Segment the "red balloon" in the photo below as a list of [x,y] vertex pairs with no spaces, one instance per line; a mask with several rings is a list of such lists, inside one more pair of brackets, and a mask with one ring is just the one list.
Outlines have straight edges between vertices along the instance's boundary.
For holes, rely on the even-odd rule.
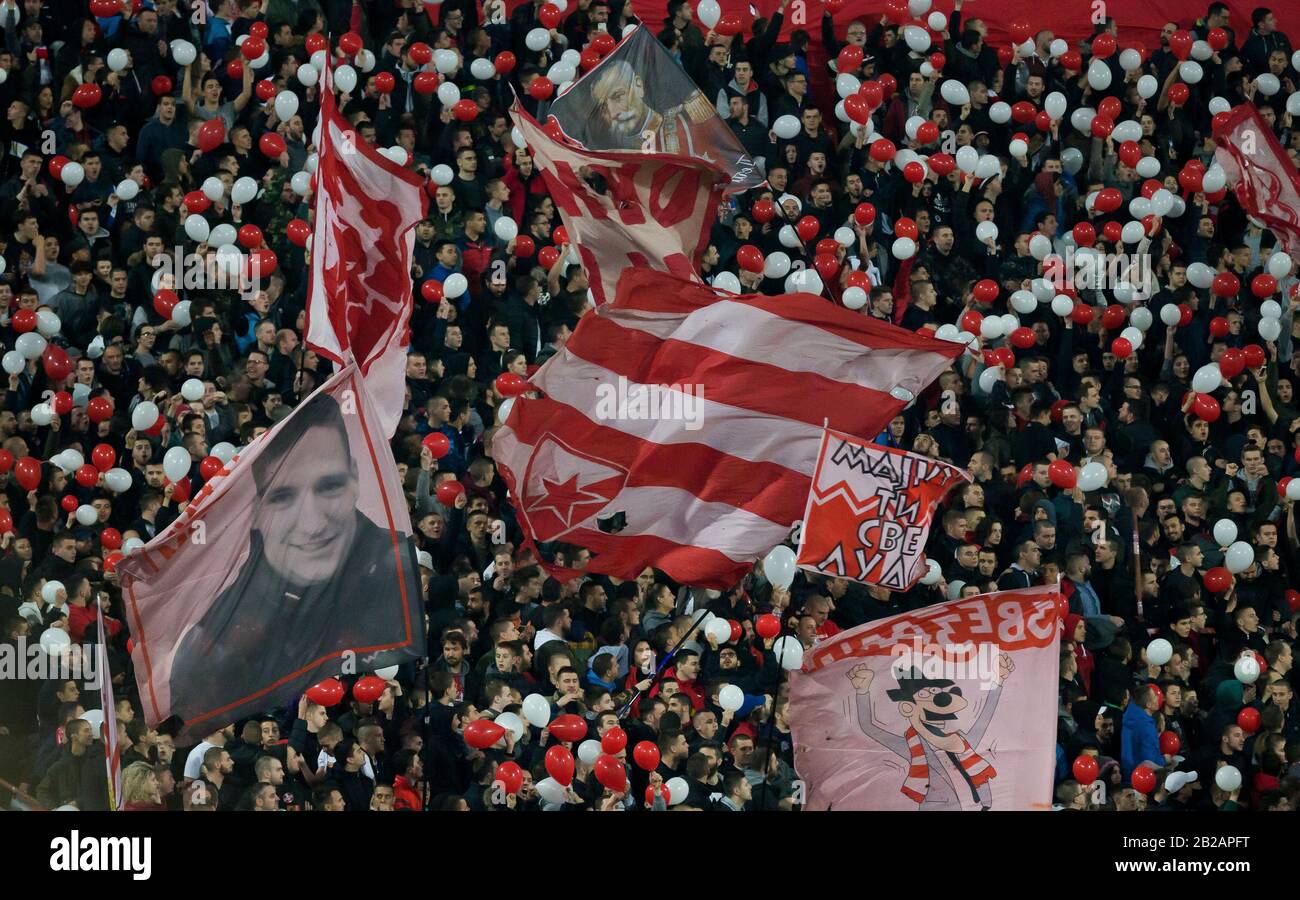
[[897,151],[893,142],[885,138],[882,138],[871,143],[870,148],[870,154],[873,159],[879,162],[887,162],[893,159]]
[[1122,239],[1122,225],[1117,221],[1108,221],[1103,227],[1103,234],[1106,240],[1117,244]]
[[731,627],[731,635],[729,639],[732,642],[738,641],[743,634],[743,629],[741,625],[738,621],[729,619],[728,622]]
[[102,89],[98,84],[90,83],[83,83],[74,90],[71,99],[74,106],[81,109],[88,109],[97,105],[102,99],[103,93]]
[[231,60],[226,63],[225,71],[228,78],[232,80],[238,80],[242,79],[244,70],[244,65],[241,59],[236,58]]
[[218,117],[207,121],[199,127],[196,138],[196,143],[199,149],[204,152],[211,152],[220,146],[225,140],[225,127],[222,119]]
[[627,775],[625,767],[615,757],[603,753],[596,761],[594,767],[594,774],[601,785],[617,793],[625,791],[627,787]]
[[1187,102],[1190,97],[1190,90],[1186,84],[1180,82],[1172,85],[1168,88],[1167,96],[1171,104],[1175,106],[1182,106]]
[[278,134],[274,132],[266,132],[261,135],[258,143],[259,149],[264,155],[271,159],[277,159],[286,152],[286,145],[284,139]]
[[1091,134],[1095,137],[1103,140],[1109,137],[1113,131],[1114,127],[1114,120],[1099,113],[1092,120],[1090,127]]
[[558,26],[562,18],[562,13],[558,6],[551,3],[545,3],[541,7],[537,15],[538,22],[544,27],[548,29],[553,29]]
[[1037,113],[1036,107],[1031,103],[1027,101],[1019,101],[1011,106],[1012,120],[1019,124],[1025,124],[1033,120]]
[[1193,316],[1193,312],[1189,305],[1181,302],[1178,306],[1180,313],[1179,327],[1186,327],[1192,320]]
[[246,249],[254,249],[262,245],[264,239],[261,229],[256,225],[249,223],[241,226],[238,231],[237,236],[238,243]]
[[466,742],[472,748],[481,750],[490,747],[502,738],[506,733],[506,729],[490,720],[484,719],[476,719],[465,726],[463,735]]
[[992,279],[981,279],[974,285],[973,294],[977,302],[987,305],[992,303],[998,298],[999,292],[999,288],[997,282]]
[[110,400],[103,396],[97,396],[89,400],[87,407],[88,416],[91,421],[98,424],[111,418],[113,414],[113,406]]
[[71,412],[73,405],[73,400],[71,394],[65,391],[58,391],[54,395],[51,401],[51,405],[54,412],[58,415],[66,415]]
[[932,171],[941,176],[946,176],[952,172],[956,168],[955,158],[944,152],[935,152],[929,158],[929,165]]
[[1071,313],[1071,317],[1075,324],[1086,326],[1091,323],[1095,315],[1095,308],[1083,302],[1077,302]]
[[257,60],[266,50],[266,42],[263,40],[250,35],[248,38],[244,40],[239,49],[243,58],[251,62]]
[[776,637],[781,631],[781,620],[774,614],[768,613],[757,618],[755,625],[755,629],[762,639],[771,639]]
[[900,217],[895,224],[895,236],[916,240],[919,235],[919,229],[916,223],[913,219],[906,217]]
[[917,140],[923,146],[927,146],[936,143],[939,139],[940,135],[938,125],[931,121],[925,121],[917,129]]
[[75,479],[79,485],[88,488],[93,488],[97,483],[100,476],[100,470],[94,466],[89,464],[84,464],[75,471]]
[[557,717],[548,724],[548,731],[558,739],[565,742],[577,742],[587,737],[588,725],[582,717],[572,714],[564,714]]
[[657,746],[651,741],[641,741],[633,748],[633,759],[639,767],[648,772],[653,771],[659,764],[661,756]]
[[454,505],[456,498],[465,492],[464,486],[458,481],[454,479],[449,479],[440,484],[435,492],[438,502],[445,506],[450,507]]
[[268,35],[269,28],[266,22],[260,21],[254,21],[249,28],[249,33],[250,37],[264,40]]
[[892,73],[886,72],[878,76],[877,80],[882,89],[884,98],[890,97],[897,91],[897,79]]
[[917,184],[924,180],[926,175],[924,166],[919,162],[914,160],[907,163],[903,168],[903,173],[905,180],[911,184]]
[[1077,757],[1072,764],[1072,771],[1075,778],[1081,785],[1086,786],[1092,784],[1097,778],[1099,774],[1099,766],[1095,757],[1085,754]]
[[575,767],[575,762],[572,752],[562,745],[556,744],[547,750],[544,759],[547,772],[558,783],[566,787],[572,783]]
[[1197,394],[1193,406],[1193,411],[1197,417],[1207,422],[1213,422],[1217,420],[1222,412],[1219,402],[1213,396],[1206,394]]
[[531,236],[522,234],[515,237],[514,250],[514,255],[518,258],[528,258],[532,256],[536,249],[535,241]]
[[1105,328],[1109,330],[1114,330],[1122,327],[1126,317],[1126,312],[1124,308],[1117,304],[1113,304],[1105,308],[1102,314],[1102,323]]
[[1102,32],[1094,37],[1092,44],[1092,52],[1094,57],[1102,59],[1108,58],[1115,52],[1116,46],[1116,39],[1110,32]]
[[429,449],[431,454],[435,460],[445,457],[451,451],[451,446],[449,438],[444,434],[440,432],[433,432],[425,436],[422,442],[423,446]]
[[328,678],[310,687],[306,692],[307,698],[313,702],[326,707],[333,706],[340,702],[345,695],[345,688],[337,678]]
[[814,263],[814,267],[817,272],[824,282],[830,282],[839,270],[839,264],[835,256],[826,254],[818,254],[815,258]]
[[1161,753],[1167,755],[1174,755],[1178,753],[1181,748],[1181,741],[1178,734],[1172,731],[1165,731],[1160,736],[1159,741]]
[[100,443],[93,448],[91,455],[91,460],[95,469],[100,472],[105,472],[114,467],[116,463],[116,451],[108,444]]
[[1063,489],[1073,489],[1077,482],[1077,473],[1074,466],[1068,460],[1055,460],[1049,464],[1048,469],[1049,477],[1053,484]]
[[1237,724],[1248,734],[1253,734],[1259,729],[1261,722],[1261,716],[1259,710],[1253,707],[1247,706],[1239,711],[1237,718]]
[[382,94],[387,94],[392,92],[396,85],[394,76],[391,72],[381,71],[374,76],[374,84],[376,91]]
[[810,241],[815,238],[820,229],[820,223],[815,217],[808,215],[799,219],[795,226],[796,232],[801,239],[805,241]]
[[439,303],[443,298],[444,294],[441,282],[431,279],[423,282],[421,286],[421,294],[425,301],[431,303]]
[[1231,297],[1236,295],[1240,290],[1240,282],[1238,278],[1230,272],[1219,272],[1214,277],[1212,284],[1212,290],[1215,295],[1221,297]]
[[119,550],[123,543],[123,539],[121,534],[116,528],[108,527],[101,532],[100,537],[101,546],[105,549],[110,550]]
[[305,221],[298,218],[293,218],[286,225],[286,235],[292,244],[299,247],[305,247],[307,240],[311,233],[310,225]]
[[1112,342],[1111,347],[1111,351],[1118,359],[1126,359],[1132,354],[1133,350],[1132,344],[1127,338],[1121,337],[1117,337]]
[[962,330],[974,335],[979,335],[984,316],[976,310],[969,310],[964,313],[959,321],[960,326]]
[[60,505],[64,512],[71,514],[77,510],[80,504],[78,499],[74,495],[68,494],[61,498]]
[[12,468],[14,463],[14,458],[10,451],[0,450],[0,474],[9,472]]
[[267,278],[275,271],[278,261],[273,250],[263,248],[251,251],[247,257],[247,269],[249,278],[256,281]]
[[776,214],[776,208],[774,202],[769,199],[762,199],[755,202],[752,207],[751,213],[755,221],[761,224],[766,224],[772,221]]
[[1223,353],[1218,362],[1222,375],[1230,380],[1243,372],[1246,364],[1243,352],[1235,348],[1230,348]]
[[1209,324],[1209,329],[1212,335],[1217,338],[1221,338],[1227,336],[1230,331],[1230,324],[1227,318],[1222,316],[1212,318]]
[[328,41],[324,34],[316,33],[311,33],[305,39],[305,48],[308,54],[313,54],[317,52],[328,48]]
[[1034,346],[1037,341],[1033,332],[1029,327],[1021,326],[1012,331],[1010,335],[1010,340],[1013,345],[1020,349],[1028,349]]
[[1221,593],[1229,589],[1232,583],[1232,575],[1225,567],[1214,567],[1206,571],[1203,576],[1203,583],[1207,591],[1211,593]]
[[199,190],[195,190],[186,194],[183,199],[183,203],[188,214],[203,214],[211,205],[211,200]]
[[174,87],[172,79],[165,75],[156,75],[151,82],[151,90],[154,95],[160,97],[168,95],[173,91]]
[[356,682],[352,691],[353,697],[360,702],[374,702],[381,697],[386,686],[385,680],[375,675],[365,675]]
[[601,747],[604,752],[612,755],[621,752],[626,746],[628,737],[625,731],[619,726],[613,726],[601,737]]
[[426,43],[418,41],[409,45],[407,51],[412,61],[418,65],[422,66],[427,64],[432,61],[433,55],[433,49]]
[[1250,344],[1240,349],[1246,368],[1252,369],[1256,369],[1264,365],[1266,356],[1263,348],[1256,344]]
[[512,761],[507,761],[498,765],[496,772],[496,780],[501,782],[507,795],[514,795],[522,788],[524,773],[518,764]]
[[[665,806],[669,805],[670,797],[670,793],[666,784],[658,784],[659,794],[662,798]],[[645,794],[645,800],[647,807],[652,807],[654,803],[655,790],[654,786],[647,786]]]
[[1105,215],[1113,212],[1119,208],[1123,203],[1123,198],[1118,189],[1112,188],[1105,188],[1097,194],[1094,203],[1094,208]]
[[72,370],[71,360],[63,349],[55,345],[48,345],[42,355],[43,368],[47,377],[52,381],[60,381],[68,376]]
[[1118,156],[1125,165],[1131,168],[1135,167],[1142,157],[1142,151],[1139,145],[1134,141],[1129,140],[1122,142],[1118,150]]
[[498,376],[494,383],[497,391],[506,397],[514,397],[529,391],[530,387],[524,378],[512,372],[505,372]]
[[117,0],[91,0],[89,7],[93,15],[97,18],[110,18],[122,15],[123,11],[122,4]]
[[742,31],[744,26],[740,15],[734,12],[726,12],[721,16],[716,24],[714,29],[717,34],[723,36],[733,36],[738,34]]
[[738,265],[746,271],[753,273],[759,273],[763,271],[765,262],[763,254],[759,248],[751,244],[746,244],[738,248],[736,255]]
[[1179,29],[1169,39],[1170,50],[1177,59],[1181,60],[1185,60],[1189,58],[1194,41],[1193,35],[1187,31]]
[[208,456],[201,461],[199,467],[200,475],[205,482],[210,481],[220,474],[224,465],[220,459],[214,456]]
[[256,95],[261,101],[266,102],[272,101],[278,92],[274,83],[269,79],[262,79],[256,83],[254,90]]
[[607,32],[602,31],[597,33],[591,39],[591,46],[602,56],[606,55],[614,49],[617,43],[613,36]]
[[837,73],[851,73],[860,68],[864,59],[864,52],[861,47],[850,44],[841,49],[837,57]]
[[1079,72],[1082,68],[1082,54],[1077,50],[1072,50],[1067,51],[1060,56],[1060,62],[1063,68],[1069,72]]
[[515,54],[510,51],[503,51],[496,56],[494,62],[494,66],[499,74],[507,74],[515,68],[517,61]]
[[560,258],[560,252],[555,246],[545,246],[538,253],[538,259],[542,266],[547,270],[551,269]]
[[1252,293],[1259,298],[1265,298],[1276,292],[1278,287],[1276,278],[1270,274],[1262,273],[1253,278],[1251,284]]
[[1287,589],[1285,596],[1289,610],[1293,613],[1300,612],[1300,591],[1293,589]]
[[1156,777],[1154,771],[1150,768],[1146,766],[1139,766],[1133,770],[1131,777],[1131,783],[1134,789],[1144,794],[1148,794],[1155,789],[1156,783]]
[[554,90],[554,86],[550,79],[545,76],[538,75],[529,85],[528,92],[533,99],[540,101],[548,99],[552,94]]
[[361,35],[353,31],[349,31],[340,36],[338,40],[338,47],[345,55],[350,57],[355,56],[364,48],[364,43]]
[[178,296],[170,289],[163,288],[157,291],[153,298],[153,306],[158,315],[165,319],[170,319],[173,311],[179,300]]
[[479,109],[477,103],[473,100],[467,98],[459,101],[453,106],[453,115],[459,121],[467,122],[472,121],[478,116]]
[[579,66],[584,71],[589,70],[599,63],[601,59],[601,55],[595,47],[589,46],[581,52],[579,60]]
[[436,72],[422,71],[417,73],[413,81],[413,86],[416,92],[423,95],[428,95],[436,92],[439,86],[439,78]]

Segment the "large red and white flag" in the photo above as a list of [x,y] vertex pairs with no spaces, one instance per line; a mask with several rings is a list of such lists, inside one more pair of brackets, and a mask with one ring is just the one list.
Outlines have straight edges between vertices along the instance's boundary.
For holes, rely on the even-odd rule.
[[121,748],[118,731],[114,696],[106,644],[109,636],[104,624],[102,609],[96,600],[96,607],[99,634],[96,646],[96,668],[99,675],[101,709],[103,714],[104,748],[110,809],[115,811],[121,808],[122,798]]
[[510,111],[558,209],[572,245],[577,248],[597,306],[613,299],[620,274],[627,268],[646,268],[670,273],[699,282],[697,267],[705,249],[728,175],[717,165],[687,158],[656,154],[591,151],[554,138],[516,103]]
[[387,438],[394,433],[403,408],[405,384],[405,349],[409,343],[409,321],[414,303],[411,270],[416,224],[426,214],[428,199],[418,175],[389,160],[359,137],[337,110],[326,69],[322,82],[320,115],[314,139],[318,154],[306,335],[307,345],[340,366],[355,358],[375,400],[381,429]]
[[797,772],[807,786],[807,810],[1045,810],[1051,807],[1055,756],[1060,619],[1058,588],[1054,586],[999,592],[935,605],[866,624],[814,645],[790,685],[790,719]]
[[924,550],[935,508],[953,486],[970,481],[969,473],[943,462],[827,429],[823,438],[801,530],[797,562],[803,569],[904,591],[924,573]]
[[616,299],[585,316],[564,348],[530,379],[544,399],[517,398],[492,447],[526,535],[537,542],[564,540],[593,552],[586,570],[631,578],[650,565],[687,585],[724,589],[734,585],[765,552],[784,540],[804,509],[826,422],[844,433],[874,435],[961,353],[961,346],[919,335],[852,313],[808,293],[783,296],[735,295],[649,269],[628,269],[620,280]]
[[1248,213],[1274,232],[1283,249],[1293,256],[1300,254],[1300,174],[1254,104],[1244,103],[1230,110],[1226,122],[1215,128],[1215,158],[1226,174],[1228,186],[1234,188],[1239,202]]
[[394,459],[377,424],[376,407],[355,363],[349,363],[296,407],[290,415],[232,459],[216,477],[207,482],[177,519],[146,545],[120,562],[118,572],[134,642],[132,657],[146,722],[153,728],[172,715],[184,720],[183,735],[201,737],[231,722],[272,709],[329,676],[371,672],[424,656],[424,612],[411,525]]

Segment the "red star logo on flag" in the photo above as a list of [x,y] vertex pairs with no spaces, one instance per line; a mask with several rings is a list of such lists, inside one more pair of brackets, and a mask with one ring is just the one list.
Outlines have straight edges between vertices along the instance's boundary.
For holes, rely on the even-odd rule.
[[527,467],[521,491],[521,506],[536,539],[541,541],[554,540],[598,514],[620,493],[628,475],[621,466],[583,453],[565,445],[549,433],[538,442]]

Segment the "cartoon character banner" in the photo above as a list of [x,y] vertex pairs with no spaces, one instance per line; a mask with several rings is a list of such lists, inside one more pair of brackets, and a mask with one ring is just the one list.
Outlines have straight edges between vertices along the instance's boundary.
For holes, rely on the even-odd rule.
[[814,810],[1049,810],[1055,758],[1059,639],[1058,588],[1054,586],[1006,591],[940,604],[860,626],[814,646],[790,682],[790,707],[796,769],[808,787],[806,808]]
[[765,183],[765,178],[754,158],[747,153],[732,130],[718,114],[714,104],[648,29],[637,27],[615,49],[553,102],[549,111],[566,135],[589,150],[658,153],[689,157],[720,165],[732,177],[727,192],[741,192]]
[[971,481],[969,473],[931,458],[879,445],[829,429],[825,431],[801,529],[797,563],[809,571],[905,591],[925,572],[923,553],[935,508],[953,486]]
[[373,403],[356,364],[352,362],[308,397],[285,420],[244,449],[200,489],[181,515],[142,549],[121,561],[118,571],[135,642],[132,655],[146,721],[152,728],[173,714],[185,720],[184,735],[201,736],[239,719],[277,706],[329,675],[370,672],[423,656],[425,640],[422,597],[411,526],[399,478]]

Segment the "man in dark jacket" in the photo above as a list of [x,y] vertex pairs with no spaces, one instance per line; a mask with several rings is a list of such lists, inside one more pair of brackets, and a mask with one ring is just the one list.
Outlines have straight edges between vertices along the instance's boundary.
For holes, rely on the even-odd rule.
[[68,741],[64,754],[50,769],[37,789],[37,800],[49,809],[68,804],[74,804],[82,811],[108,809],[107,775],[103,756],[94,749],[95,738],[91,724],[83,719],[74,719],[64,728]]

